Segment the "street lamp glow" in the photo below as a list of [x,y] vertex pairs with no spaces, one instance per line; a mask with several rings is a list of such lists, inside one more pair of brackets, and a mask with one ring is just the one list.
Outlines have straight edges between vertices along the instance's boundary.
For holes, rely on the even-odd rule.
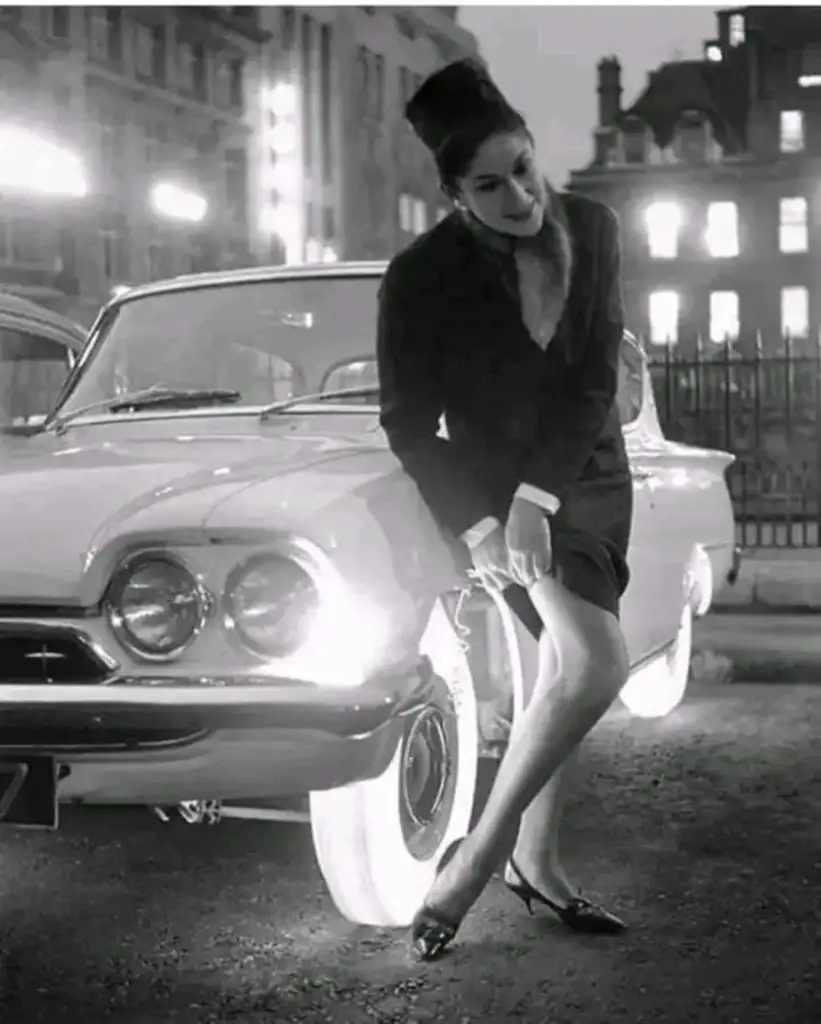
[[81,161],[76,155],[26,129],[5,126],[0,128],[0,188],[40,194],[80,198],[88,195],[88,185]]
[[291,198],[298,193],[301,183],[297,163],[292,159],[278,159],[274,165],[267,168],[265,175],[265,186],[276,190],[279,195]]
[[268,91],[267,104],[271,112],[278,118],[287,118],[292,116],[296,113],[297,99],[295,86],[285,83],[279,83]]
[[311,263],[332,263],[338,261],[338,254],[332,245],[324,243],[317,239],[309,239],[306,244],[306,262]]
[[280,204],[276,206],[271,205],[264,208],[261,217],[261,226],[264,231],[279,235],[284,241],[292,241],[298,236],[300,228],[300,219],[298,209],[290,204]]
[[287,155],[293,153],[297,146],[297,133],[294,125],[288,122],[284,122],[275,125],[271,128],[268,134],[268,139],[271,149],[279,155]]
[[171,219],[185,221],[191,223],[200,223],[204,218],[207,211],[207,202],[204,197],[190,190],[169,182],[156,184],[152,189],[150,195],[150,201],[153,208],[158,215]]

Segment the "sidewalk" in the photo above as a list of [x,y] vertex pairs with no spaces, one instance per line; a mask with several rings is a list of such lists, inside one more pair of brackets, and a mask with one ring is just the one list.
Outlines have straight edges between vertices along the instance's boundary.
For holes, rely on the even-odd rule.
[[696,621],[694,628],[694,651],[691,667],[691,676],[694,681],[713,682],[821,683],[821,613],[805,613],[797,615],[766,613],[758,610],[748,614],[737,611],[727,614],[710,612],[705,618]]
[[715,612],[752,611],[756,610],[777,613],[821,612],[821,548],[762,548],[746,550],[743,554],[739,576],[734,586],[726,586],[715,595],[713,606]]
[[716,594],[710,613],[695,624],[692,676],[694,680],[753,682],[821,682],[821,548],[763,548],[744,551],[738,579],[733,587],[726,586]]

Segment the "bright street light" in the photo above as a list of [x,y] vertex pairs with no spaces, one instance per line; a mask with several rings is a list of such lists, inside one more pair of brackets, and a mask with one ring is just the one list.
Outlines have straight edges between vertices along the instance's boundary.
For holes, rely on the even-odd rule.
[[28,130],[4,125],[0,130],[0,188],[18,190],[31,193],[80,198],[88,195],[88,186],[81,160],[72,153]]
[[299,190],[301,182],[298,165],[293,159],[286,159],[278,158],[275,164],[267,168],[264,175],[266,187],[274,189],[281,196],[293,197]]
[[299,210],[291,204],[281,204],[277,206],[269,205],[263,210],[261,218],[261,226],[264,231],[277,234],[285,241],[291,241],[299,234],[300,226]]
[[268,138],[271,149],[279,155],[287,155],[293,152],[297,146],[297,133],[294,125],[287,122],[277,124],[271,128],[268,134]]
[[156,184],[152,189],[150,195],[151,204],[156,213],[166,218],[195,223],[201,222],[205,217],[207,210],[207,202],[204,197],[190,190],[169,182]]
[[271,112],[278,118],[287,118],[292,116],[296,113],[297,99],[296,90],[294,86],[284,83],[279,83],[268,91],[267,98],[267,105]]

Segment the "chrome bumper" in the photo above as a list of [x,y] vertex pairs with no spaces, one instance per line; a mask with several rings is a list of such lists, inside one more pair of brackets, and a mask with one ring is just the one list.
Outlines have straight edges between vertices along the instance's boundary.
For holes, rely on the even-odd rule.
[[[86,685],[0,684],[0,750],[35,745],[23,738],[42,733],[44,747],[69,746],[76,748],[78,736],[87,735],[87,749],[125,746],[136,748],[188,741],[220,730],[237,731],[281,730],[317,733],[338,739],[362,739],[375,735],[393,720],[412,714],[428,701],[433,683],[430,663],[424,658],[410,668],[370,679],[364,686],[337,688],[278,677],[255,681],[230,679],[186,680],[162,678],[119,679],[106,684]],[[162,733],[163,738],[158,744],[150,740]]]

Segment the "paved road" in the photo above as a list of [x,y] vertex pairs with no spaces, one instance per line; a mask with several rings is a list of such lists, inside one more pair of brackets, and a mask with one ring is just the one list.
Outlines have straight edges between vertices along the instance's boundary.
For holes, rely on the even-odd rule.
[[451,957],[437,965],[418,965],[409,958],[402,935],[356,928],[337,917],[318,878],[305,828],[230,821],[213,828],[162,824],[144,811],[68,811],[58,836],[0,831],[0,1020],[5,1024],[116,1021],[120,1024],[239,1022],[486,1022],[517,1020],[542,1024],[681,1024],[685,1022],[803,1024],[821,1019],[821,970],[818,965],[821,793],[817,739],[821,725],[821,688],[783,685],[703,690],[663,723],[631,722],[619,711],[601,725],[586,755],[586,775],[568,823],[568,860],[585,885],[631,919],[632,931],[618,938],[575,937],[544,918],[527,919],[496,881],[468,922]]

